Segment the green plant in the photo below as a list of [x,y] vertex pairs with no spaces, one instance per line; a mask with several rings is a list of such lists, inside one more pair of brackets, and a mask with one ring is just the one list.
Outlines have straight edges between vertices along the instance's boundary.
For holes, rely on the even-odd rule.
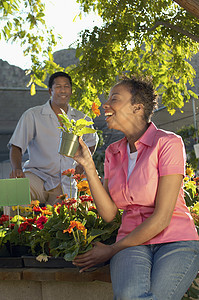
[[121,222],[120,215],[111,223],[107,223],[98,215],[97,211],[92,202],[92,197],[88,195],[82,195],[77,199],[69,198],[65,195],[60,196],[61,203],[59,203],[52,208],[52,215],[48,217],[48,219],[41,230],[38,230],[32,233],[30,239],[31,250],[34,255],[46,254],[47,256],[60,257],[64,257],[65,260],[73,260],[76,255],[87,251],[92,248],[92,242],[95,241],[100,240],[108,243],[111,237],[115,239],[119,227]]
[[[92,121],[88,121],[84,118],[86,118],[87,115],[85,115],[85,117],[77,120],[72,119],[70,120],[64,110],[61,109],[62,113],[63,114],[58,114],[60,121],[61,126],[59,128],[64,132],[69,132],[74,134],[78,136],[82,136],[83,134],[87,134],[97,132],[95,131],[97,130],[87,127],[95,123]],[[93,103],[92,107],[92,111],[94,114],[99,116],[100,114],[100,112],[97,104]]]
[[183,127],[179,130],[177,132],[182,138],[185,145],[185,147],[187,155],[187,162],[195,169],[197,169],[198,162],[198,158],[196,158],[195,152],[193,147],[194,143],[195,145],[196,135],[198,135],[198,131],[197,133],[196,130],[193,125],[189,125],[191,126],[185,126]]

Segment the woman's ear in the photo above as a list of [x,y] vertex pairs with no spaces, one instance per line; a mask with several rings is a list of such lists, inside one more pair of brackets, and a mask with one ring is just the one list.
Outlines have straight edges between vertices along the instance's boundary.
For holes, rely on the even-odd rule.
[[133,107],[133,113],[137,113],[141,111],[143,108],[143,104],[139,103],[140,104],[134,104]]

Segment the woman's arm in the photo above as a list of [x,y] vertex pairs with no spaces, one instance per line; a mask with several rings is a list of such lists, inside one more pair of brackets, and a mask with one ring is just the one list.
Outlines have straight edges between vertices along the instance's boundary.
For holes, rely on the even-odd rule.
[[74,264],[80,266],[78,267],[83,267],[82,270],[83,271],[96,264],[105,261],[109,259],[118,252],[128,247],[140,245],[151,239],[157,235],[162,231],[169,225],[176,203],[184,175],[177,174],[173,175],[169,175],[160,177],[156,197],[154,213],[135,229],[124,238],[117,242],[111,245],[103,245],[100,243],[96,244],[93,249],[82,255],[75,257]]
[[131,246],[135,246],[140,245],[151,239],[157,235],[165,229],[170,223],[171,219],[176,203],[183,179],[183,175],[179,174],[175,174],[173,175],[168,175],[160,177],[156,197],[155,204],[155,208],[153,214],[137,227],[129,234],[125,238],[121,239],[118,243],[115,243],[112,247],[114,251],[114,254],[123,249]]
[[111,222],[114,218],[117,212],[117,207],[111,198],[108,192],[108,184],[107,180],[105,181],[104,186],[102,185],[96,170],[91,154],[88,149],[88,148],[81,138],[79,139],[80,145],[80,146],[77,152],[73,158],[80,164],[82,165],[86,174],[89,185],[91,192],[93,198],[98,211],[101,217],[107,222]]

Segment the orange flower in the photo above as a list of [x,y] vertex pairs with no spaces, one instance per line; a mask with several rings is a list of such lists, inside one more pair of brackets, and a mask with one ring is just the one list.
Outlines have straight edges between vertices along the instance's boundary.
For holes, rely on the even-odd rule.
[[83,230],[81,231],[85,230],[85,228],[83,224],[81,222],[77,221],[70,221],[70,223],[69,227],[65,230],[63,230],[63,233],[69,232],[70,234],[76,226],[77,230]]
[[84,232],[85,228],[84,225],[80,222],[79,221],[75,221],[76,223],[76,228],[79,230],[83,230]]
[[76,169],[69,169],[64,171],[63,170],[62,175],[67,175],[65,176],[71,177],[73,174],[74,176],[75,170]]
[[29,206],[33,207],[36,206],[34,207],[39,207],[39,203],[41,203],[37,200],[31,200],[31,204],[29,204]]
[[101,114],[99,108],[99,106],[94,102],[92,105],[92,110],[95,115],[98,116]]
[[78,191],[87,192],[89,195],[90,193],[90,191],[88,181],[84,180],[85,181],[82,181],[78,183],[77,184]]
[[62,200],[62,201],[66,199],[68,196],[67,194],[63,194],[63,195],[58,196],[55,198]]

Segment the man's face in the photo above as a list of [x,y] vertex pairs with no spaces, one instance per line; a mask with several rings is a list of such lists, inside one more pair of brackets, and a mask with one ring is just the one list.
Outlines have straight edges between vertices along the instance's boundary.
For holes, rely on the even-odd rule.
[[51,103],[58,106],[58,107],[63,108],[67,105],[68,105],[70,98],[72,94],[72,88],[69,79],[65,77],[60,76],[60,77],[55,78],[53,83],[52,88],[49,88],[49,93],[51,96]]

